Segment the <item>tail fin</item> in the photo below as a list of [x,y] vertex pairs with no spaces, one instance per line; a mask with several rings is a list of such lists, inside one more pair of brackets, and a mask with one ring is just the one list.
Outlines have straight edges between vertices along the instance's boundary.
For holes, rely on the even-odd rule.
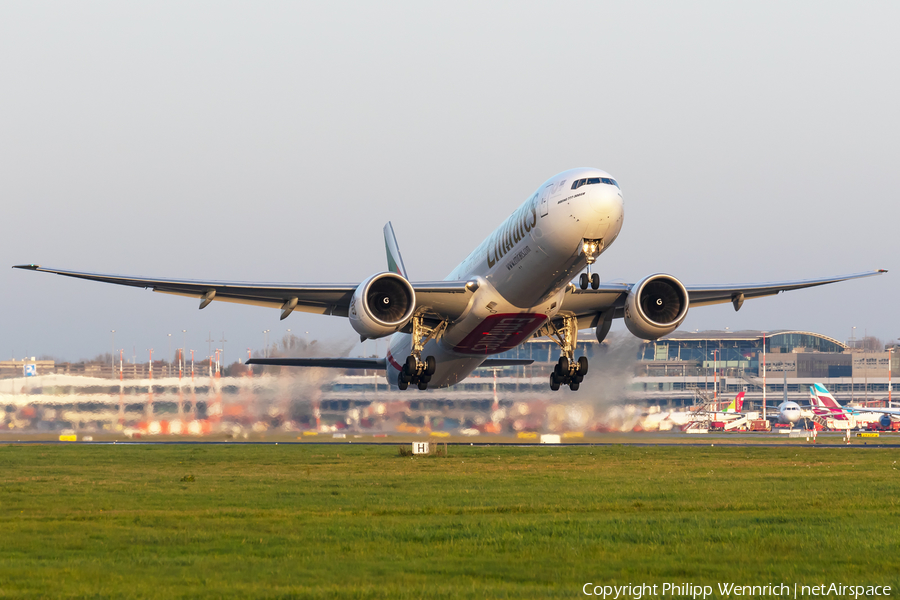
[[740,391],[735,398],[726,408],[724,412],[729,413],[740,413],[742,409],[743,400],[745,393]]
[[821,407],[820,406],[819,400],[814,386],[809,386],[809,393],[810,397],[809,399],[810,405],[815,408]]
[[815,398],[814,406],[818,409],[827,413],[837,419],[841,420],[846,419],[846,412],[843,407],[837,401],[831,393],[826,389],[824,385],[816,383],[810,389],[811,396]]
[[390,221],[384,226],[384,234],[387,257],[388,270],[398,274],[408,280],[408,276],[399,249],[395,235]]

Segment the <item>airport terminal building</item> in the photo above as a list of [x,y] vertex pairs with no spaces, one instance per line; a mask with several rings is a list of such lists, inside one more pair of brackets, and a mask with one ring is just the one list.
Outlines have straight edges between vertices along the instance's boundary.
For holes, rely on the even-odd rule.
[[314,428],[323,424],[377,428],[383,420],[400,418],[412,425],[446,423],[461,427],[501,412],[521,414],[519,419],[526,419],[531,407],[632,405],[637,407],[679,409],[744,392],[749,411],[761,407],[765,389],[769,408],[785,397],[806,405],[809,385],[823,382],[841,402],[884,403],[892,377],[900,376],[900,352],[865,352],[814,332],[788,331],[713,331],[677,333],[648,343],[628,335],[614,336],[602,343],[584,334],[575,354],[588,356],[591,368],[580,391],[550,392],[547,379],[559,356],[559,346],[546,339],[533,339],[503,356],[534,359],[534,365],[479,370],[454,388],[401,391],[387,386],[381,372],[322,370],[271,367],[248,376],[218,376],[211,364],[198,367],[195,378],[171,365],[154,364],[152,377],[148,365],[103,366],[55,365],[45,360],[31,370],[33,376],[22,376],[30,361],[11,361],[0,365],[0,400],[5,406],[4,427],[10,428],[52,418],[56,428],[62,423],[100,428],[136,422],[214,420],[249,426],[262,422],[276,427],[289,422],[300,428]]

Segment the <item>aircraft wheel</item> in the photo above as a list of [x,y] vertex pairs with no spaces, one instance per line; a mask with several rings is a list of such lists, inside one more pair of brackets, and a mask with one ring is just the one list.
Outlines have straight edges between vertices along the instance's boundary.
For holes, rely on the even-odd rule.
[[398,377],[398,388],[401,390],[405,390],[407,389],[409,385],[409,381],[405,380],[405,379],[401,373]]
[[561,356],[559,360],[557,365],[556,370],[557,375],[561,378],[567,376],[569,373],[569,359],[565,356]]
[[432,379],[432,375],[428,375],[427,374],[420,376],[420,381],[422,381],[426,383],[430,383],[431,379]]
[[416,374],[418,367],[416,359],[411,354],[406,360],[404,367],[407,374],[412,375]]
[[422,380],[420,380],[417,385],[419,390],[426,390],[428,386],[428,383]]
[[587,273],[581,273],[579,278],[579,282],[580,288],[585,291],[588,287],[589,283],[589,279]]
[[573,382],[569,384],[569,386],[572,391],[576,391],[579,389],[580,385],[577,381],[573,381]]
[[591,275],[590,282],[591,288],[595,290],[599,288],[600,284],[600,277],[598,273],[594,273]]
[[577,373],[583,376],[588,372],[588,359],[583,356],[578,358],[577,365],[578,363],[577,369]]
[[553,391],[558,391],[560,387],[560,382],[555,373],[550,375],[550,389]]
[[572,381],[573,382],[577,384],[579,384],[583,381],[584,377],[583,375],[577,373],[573,376]]
[[424,374],[428,376],[433,375],[436,370],[436,359],[432,356],[428,356],[425,360],[425,365]]

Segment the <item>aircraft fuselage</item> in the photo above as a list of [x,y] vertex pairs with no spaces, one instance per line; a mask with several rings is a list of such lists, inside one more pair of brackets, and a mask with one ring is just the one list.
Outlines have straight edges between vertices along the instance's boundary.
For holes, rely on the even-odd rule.
[[[507,219],[447,276],[446,280],[471,282],[473,287],[477,286],[464,313],[446,327],[440,339],[426,343],[423,355],[435,356],[437,368],[428,387],[446,387],[459,383],[491,355],[505,352],[526,341],[559,311],[567,287],[575,276],[586,267],[588,259],[582,248],[585,240],[601,241],[598,254],[611,245],[620,232],[625,214],[622,192],[608,173],[594,169],[582,168],[566,171],[547,180]],[[404,361],[411,351],[412,340],[410,334],[398,333],[391,337],[388,351],[386,377],[389,384],[395,386]],[[576,185],[584,179],[591,182]]]

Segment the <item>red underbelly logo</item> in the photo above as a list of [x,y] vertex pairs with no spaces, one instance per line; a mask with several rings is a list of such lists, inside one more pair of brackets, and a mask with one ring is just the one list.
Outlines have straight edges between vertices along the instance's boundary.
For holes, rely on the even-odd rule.
[[523,314],[502,314],[492,315],[484,320],[463,340],[455,347],[453,351],[469,354],[492,354],[504,352],[511,349],[528,339],[546,320],[546,315],[527,313]]

